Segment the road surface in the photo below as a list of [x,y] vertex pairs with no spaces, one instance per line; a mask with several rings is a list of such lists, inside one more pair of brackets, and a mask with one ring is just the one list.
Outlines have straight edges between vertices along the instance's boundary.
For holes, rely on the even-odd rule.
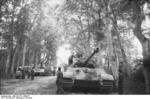
[[[45,76],[41,77],[35,77],[35,79],[34,80],[26,79],[17,79],[3,80],[1,81],[2,85],[1,89],[0,87],[1,94],[6,95],[4,94],[8,95],[6,94],[17,95],[21,95],[19,94],[24,95],[52,95],[56,94],[56,92],[57,88],[55,83],[56,79],[56,77],[52,76]],[[65,92],[65,94],[86,94],[84,93],[80,93],[82,92],[76,93]],[[92,94],[90,93],[85,93],[88,94]],[[118,94],[116,93],[111,93],[114,94]]]
[[55,84],[56,78],[57,77],[47,76],[45,77],[35,77],[35,79],[33,81],[29,79],[19,79],[3,80],[1,81],[2,85],[1,90],[1,94],[15,94],[15,95],[19,94],[23,94],[38,95],[45,95],[56,94],[56,89],[57,89]]

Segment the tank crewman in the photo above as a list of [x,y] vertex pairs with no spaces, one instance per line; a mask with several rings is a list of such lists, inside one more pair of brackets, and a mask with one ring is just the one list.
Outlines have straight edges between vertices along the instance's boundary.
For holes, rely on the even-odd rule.
[[69,65],[73,64],[73,61],[74,55],[71,55],[69,58],[68,63]]
[[57,73],[57,77],[56,81],[57,89],[56,94],[60,94],[64,93],[64,91],[62,87],[62,82],[63,74],[60,67],[59,66]]

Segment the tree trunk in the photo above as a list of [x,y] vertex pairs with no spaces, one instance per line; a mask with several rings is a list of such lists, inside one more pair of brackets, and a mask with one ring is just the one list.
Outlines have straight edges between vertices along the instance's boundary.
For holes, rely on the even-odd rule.
[[8,71],[8,70],[10,66],[10,62],[12,53],[11,49],[8,49],[8,54],[6,64],[5,72],[7,75]]
[[129,76],[131,71],[130,72],[130,68],[126,57],[124,49],[121,43],[121,40],[120,35],[118,31],[118,27],[117,23],[116,14],[115,16],[113,9],[112,11],[113,17],[112,22],[113,20],[113,28],[115,32],[116,37],[117,35],[117,40],[119,44],[120,50],[122,55],[123,61],[123,70],[125,74]]
[[143,66],[144,64],[143,71],[145,79],[145,83],[146,89],[147,94],[150,94],[150,53],[149,55],[150,49],[150,45],[149,47],[150,43],[149,41],[145,41],[145,43],[142,43],[143,49]]
[[32,67],[34,63],[34,60],[35,52],[32,52],[32,56],[30,56],[30,60],[29,63]]
[[28,56],[29,62],[30,67],[32,63],[33,55],[32,50],[29,49],[29,58]]
[[23,55],[22,62],[22,66],[26,65],[25,64],[26,53],[27,45],[27,40],[25,39],[23,51]]
[[119,33],[117,29],[117,24],[118,23],[114,24],[114,28],[117,36],[117,38],[119,45],[122,56],[123,60],[123,65],[124,63],[123,67],[124,65],[123,69],[125,73],[129,76],[130,74],[130,70],[129,65],[127,61],[127,59],[125,53],[125,52],[121,43],[121,41]]
[[[145,83],[146,89],[147,94],[150,94],[150,68],[148,67],[144,67],[143,70],[144,75],[145,79]],[[150,63],[150,58],[148,62]],[[150,64],[149,63],[149,65],[150,65]]]
[[117,53],[116,48],[116,46],[114,42],[113,45],[113,50],[115,61],[114,65],[115,63],[113,70],[114,78],[117,80],[119,76],[118,73],[119,75],[118,71],[119,67],[119,62]]
[[104,0],[104,3],[106,7],[106,17],[105,22],[107,34],[108,44],[108,51],[107,49],[108,53],[107,51],[108,55],[108,63],[110,72],[112,73],[116,80],[117,76],[116,73],[117,69],[116,66],[117,68],[116,59],[113,57],[115,57],[115,53],[112,51],[114,51],[113,42],[112,32],[113,26],[112,19],[111,21],[110,15],[111,9],[109,3]]
[[147,94],[150,94],[150,43],[145,37],[142,33],[141,27],[142,23],[142,14],[141,7],[138,1],[134,0],[133,0],[132,5],[133,3],[133,10],[134,14],[133,12],[135,19],[135,26],[134,31],[133,31],[135,36],[137,37],[140,42],[142,46],[143,54],[143,66],[144,64],[143,71],[145,79],[145,83],[146,89]]
[[8,53],[6,54],[8,54],[6,64],[5,73],[7,74],[9,69],[11,66],[11,61],[13,50],[13,36],[11,31],[12,29],[12,25],[10,25],[10,30],[9,31],[10,33],[9,34],[10,36],[7,46]]
[[11,69],[11,74],[14,74],[14,70],[16,64],[17,65],[16,63],[17,55],[19,51],[19,45],[17,45],[15,52],[13,56],[12,64]]
[[[11,14],[12,14],[11,18],[11,22],[9,26],[9,35],[10,37],[8,43],[8,48],[7,46],[8,50],[8,55],[7,59],[6,68],[5,72],[8,73],[8,70],[11,66],[12,59],[13,47],[13,42],[14,28],[14,9]],[[13,4],[13,10],[14,8],[14,2]]]
[[36,66],[37,54],[37,50],[35,50],[34,54],[34,58],[33,62],[34,66]]
[[20,65],[21,58],[20,51],[18,54],[17,65],[16,67],[18,68]]

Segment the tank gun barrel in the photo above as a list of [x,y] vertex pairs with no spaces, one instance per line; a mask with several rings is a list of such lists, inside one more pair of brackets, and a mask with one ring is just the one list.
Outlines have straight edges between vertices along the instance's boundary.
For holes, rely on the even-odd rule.
[[92,54],[86,59],[83,66],[86,66],[88,62],[95,54],[99,52],[99,48],[96,48]]

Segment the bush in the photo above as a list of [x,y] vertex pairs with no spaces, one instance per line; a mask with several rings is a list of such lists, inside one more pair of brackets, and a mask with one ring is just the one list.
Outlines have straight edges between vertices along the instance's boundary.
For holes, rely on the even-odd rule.
[[146,93],[145,89],[146,90],[145,86],[145,82],[144,75],[142,70],[142,66],[136,66],[132,72],[130,76],[131,77],[126,77],[124,81],[124,85],[125,85],[124,89],[124,93],[127,94],[145,94]]

